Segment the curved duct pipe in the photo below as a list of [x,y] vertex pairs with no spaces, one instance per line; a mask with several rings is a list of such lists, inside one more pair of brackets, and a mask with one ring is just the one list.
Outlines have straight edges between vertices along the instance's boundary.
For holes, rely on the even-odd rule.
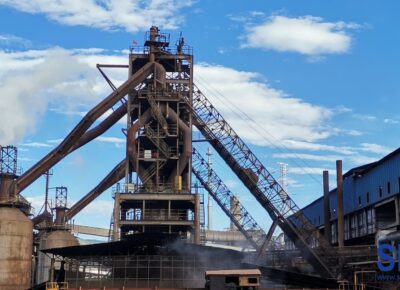
[[151,114],[151,110],[150,108],[145,111],[132,126],[128,129],[127,138],[128,153],[131,164],[134,169],[139,175],[140,178],[141,173],[145,171],[143,167],[139,165],[139,168],[136,168],[137,164],[137,160],[138,156],[136,148],[136,134],[142,125],[146,124],[150,119],[152,115]]
[[165,89],[166,87],[166,71],[164,67],[160,64],[159,63],[155,63],[155,67],[154,72],[155,76],[154,77],[156,87],[158,86],[156,85],[161,85],[162,89]]
[[183,133],[184,134],[183,153],[180,157],[178,165],[178,168],[176,168],[172,171],[168,180],[168,183],[172,183],[177,175],[181,175],[184,169],[188,163],[190,159],[192,154],[191,135],[191,131],[188,125],[179,118],[177,114],[173,109],[169,108],[165,105],[159,106],[165,111],[164,114],[169,119],[178,124],[178,126]]
[[99,124],[95,127],[89,130],[84,134],[81,137],[78,141],[68,152],[68,154],[72,152],[91,141],[102,134],[121,119],[127,112],[127,108],[126,104],[123,104],[119,107],[106,118]]

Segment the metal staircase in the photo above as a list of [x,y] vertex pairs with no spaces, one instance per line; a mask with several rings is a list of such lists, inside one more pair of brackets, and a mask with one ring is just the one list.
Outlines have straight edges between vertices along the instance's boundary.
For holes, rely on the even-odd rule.
[[[323,276],[330,277],[334,277],[334,275],[327,266],[328,258],[334,256],[333,250],[325,239],[319,236],[316,229],[285,191],[244,142],[209,101],[194,84],[193,91],[193,101],[192,105],[188,96],[183,96],[187,105],[192,107],[193,121],[195,125],[204,136],[253,195],[264,209],[268,212],[272,220],[277,222],[279,226],[283,231],[294,243],[302,252],[307,261]],[[318,256],[311,247],[312,241],[317,241],[320,248]]]
[[[260,249],[264,242],[266,235],[265,231],[262,229],[251,215],[236,198],[234,206],[238,208],[238,211],[231,208],[232,205],[231,200],[236,197],[232,193],[218,176],[213,169],[209,170],[207,162],[200,154],[197,150],[193,148],[192,163],[192,171],[203,187],[204,187],[234,224],[256,250],[260,250]],[[240,217],[235,216],[232,212],[240,212]]]
[[159,107],[155,98],[154,99],[154,94],[151,92],[147,91],[147,92],[146,96],[151,108],[151,111],[153,116],[158,122],[165,133],[167,135],[169,135],[168,128],[168,124]]
[[166,158],[174,157],[178,154],[172,150],[171,149],[163,139],[159,137],[157,133],[152,129],[150,125],[148,125],[148,124],[144,126],[145,135],[160,151]]
[[[147,184],[156,173],[157,171],[157,162],[153,162],[144,172],[139,172],[139,176],[143,184]],[[162,168],[166,163],[166,161],[159,161],[158,164],[158,169]]]

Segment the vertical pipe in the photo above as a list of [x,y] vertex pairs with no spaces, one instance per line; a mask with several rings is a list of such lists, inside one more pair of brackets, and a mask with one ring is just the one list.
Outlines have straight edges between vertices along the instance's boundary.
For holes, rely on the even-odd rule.
[[[129,162],[126,162],[125,169],[125,183],[127,187],[127,184],[132,183],[131,172],[130,168],[131,164],[129,161],[129,149],[128,151],[129,146],[128,142],[128,138],[126,138],[126,160]],[[132,112],[131,105],[133,102],[133,94],[129,92],[128,96],[127,109],[127,123],[126,125],[127,133],[130,128],[132,123]],[[132,65],[133,63],[132,54],[130,54],[129,57],[129,62],[128,79],[130,78],[133,73],[133,69]]]
[[200,199],[200,195],[201,194],[197,193],[195,195],[195,234],[195,238],[194,243],[196,244],[200,244],[200,212],[201,208]]
[[323,182],[324,202],[324,225],[325,231],[324,229],[325,234],[325,238],[330,244],[331,242],[331,236],[330,215],[330,210],[329,189],[329,172],[327,171],[323,171]]
[[48,169],[45,173],[46,178],[46,182],[45,199],[45,205],[44,212],[47,213],[48,211],[47,206],[48,208],[48,201],[49,185],[49,180],[50,172]]
[[114,241],[118,241],[119,239],[119,228],[120,210],[120,193],[116,191],[115,196],[114,206],[114,210],[113,215],[114,213],[113,220],[114,220],[113,227],[113,236],[112,240]]
[[337,159],[336,163],[337,185],[337,204],[338,228],[338,246],[343,248],[344,244],[344,220],[343,199],[343,184],[342,165],[342,161]]

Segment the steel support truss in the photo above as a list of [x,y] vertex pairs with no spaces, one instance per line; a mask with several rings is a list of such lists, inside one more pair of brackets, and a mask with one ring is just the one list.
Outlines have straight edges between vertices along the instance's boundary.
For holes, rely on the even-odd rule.
[[[193,103],[192,107],[193,119],[194,124],[214,148],[267,212],[270,216],[272,220],[277,222],[279,226],[283,231],[294,243],[302,252],[304,256],[322,276],[332,277],[334,276],[322,258],[333,254],[329,244],[318,236],[316,229],[277,181],[264,166],[244,142],[198,88],[194,84],[193,93]],[[316,241],[320,247],[319,256],[309,245]],[[188,98],[185,102],[190,105]]]
[[208,164],[196,149],[193,147],[192,164],[192,171],[193,173],[201,184],[212,197],[224,212],[256,250],[260,250],[266,238],[266,232],[260,227],[256,221],[240,202],[240,201],[235,202],[234,206],[238,208],[240,213],[241,213],[239,218],[233,214],[236,210],[231,208],[231,199],[236,197],[235,196],[212,169],[209,172]]

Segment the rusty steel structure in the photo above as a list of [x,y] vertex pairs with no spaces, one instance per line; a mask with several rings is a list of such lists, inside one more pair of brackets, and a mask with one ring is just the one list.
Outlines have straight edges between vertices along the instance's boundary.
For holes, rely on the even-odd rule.
[[[194,86],[193,95],[194,93],[192,110],[193,116],[193,123],[219,154],[222,158],[248,189],[260,204],[267,212],[273,221],[276,221],[279,226],[282,230],[294,243],[303,253],[305,257],[321,275],[329,277],[334,277],[335,275],[328,265],[333,257],[337,257],[327,241],[319,236],[316,229],[274,177],[259,160],[245,143],[198,88]],[[322,255],[317,254],[311,247],[312,243],[317,243],[324,254]],[[287,220],[290,215],[291,220]]]
[[[249,242],[255,250],[260,250],[267,235],[262,228],[245,208],[228,188],[222,180],[216,173],[214,170],[208,168],[208,164],[207,162],[196,149],[193,149],[193,164],[192,171],[201,184],[229,218],[231,221]],[[239,216],[234,213],[241,212]],[[232,203],[233,199],[237,202]]]
[[[114,208],[112,234],[113,240],[125,239],[132,234],[158,232],[178,235],[193,242],[199,243],[199,197],[192,193],[191,173],[195,175],[237,228],[259,252],[264,250],[276,226],[280,227],[302,253],[305,258],[321,276],[333,278],[336,274],[330,264],[332,257],[336,258],[335,253],[325,239],[321,238],[314,227],[278,182],[193,82],[193,57],[191,48],[186,46],[182,37],[174,49],[169,47],[169,35],[161,33],[154,25],[146,36],[144,47],[133,47],[129,56],[129,65],[98,65],[97,67],[112,89],[112,93],[90,110],[60,144],[21,176],[13,175],[9,178],[2,178],[0,197],[20,197],[20,193],[37,179],[69,154],[102,134],[127,114],[126,142],[126,157],[116,165],[104,179],[69,209],[63,208],[61,217],[63,224],[71,219],[103,192],[122,179],[126,185],[114,192]],[[193,161],[196,166],[192,166],[192,125],[197,128],[270,216],[274,224],[267,235],[239,202],[235,201],[233,205],[238,207],[235,215],[230,209],[233,195],[214,172],[210,171],[204,159],[194,151]],[[129,77],[121,86],[115,86],[103,71],[104,67],[129,68]],[[108,109],[113,109],[113,113],[96,125],[92,126]],[[317,252],[310,245],[318,245]]]
[[[169,35],[160,33],[157,27],[152,27],[146,36],[146,40],[143,48],[136,48],[129,54],[129,75],[133,75],[148,63],[154,63],[154,69],[151,76],[134,92],[128,93],[127,108],[127,155],[125,165],[125,187],[115,192],[115,201],[113,221],[113,241],[134,233],[158,232],[169,233],[180,233],[184,236],[190,235],[198,236],[199,232],[196,228],[196,196],[191,193],[191,129],[192,125],[190,104],[192,87],[192,69],[193,65],[191,49],[185,45],[181,38],[175,51],[169,48]],[[134,178],[132,172],[136,173]]]
[[[26,216],[30,210],[29,204],[22,196],[14,194],[14,180],[18,178],[17,155],[17,148],[13,146],[0,147],[0,289],[8,290],[21,289],[27,289],[30,285],[31,262],[32,252],[32,234],[33,228],[31,220]],[[20,273],[26,274],[21,277]]]

